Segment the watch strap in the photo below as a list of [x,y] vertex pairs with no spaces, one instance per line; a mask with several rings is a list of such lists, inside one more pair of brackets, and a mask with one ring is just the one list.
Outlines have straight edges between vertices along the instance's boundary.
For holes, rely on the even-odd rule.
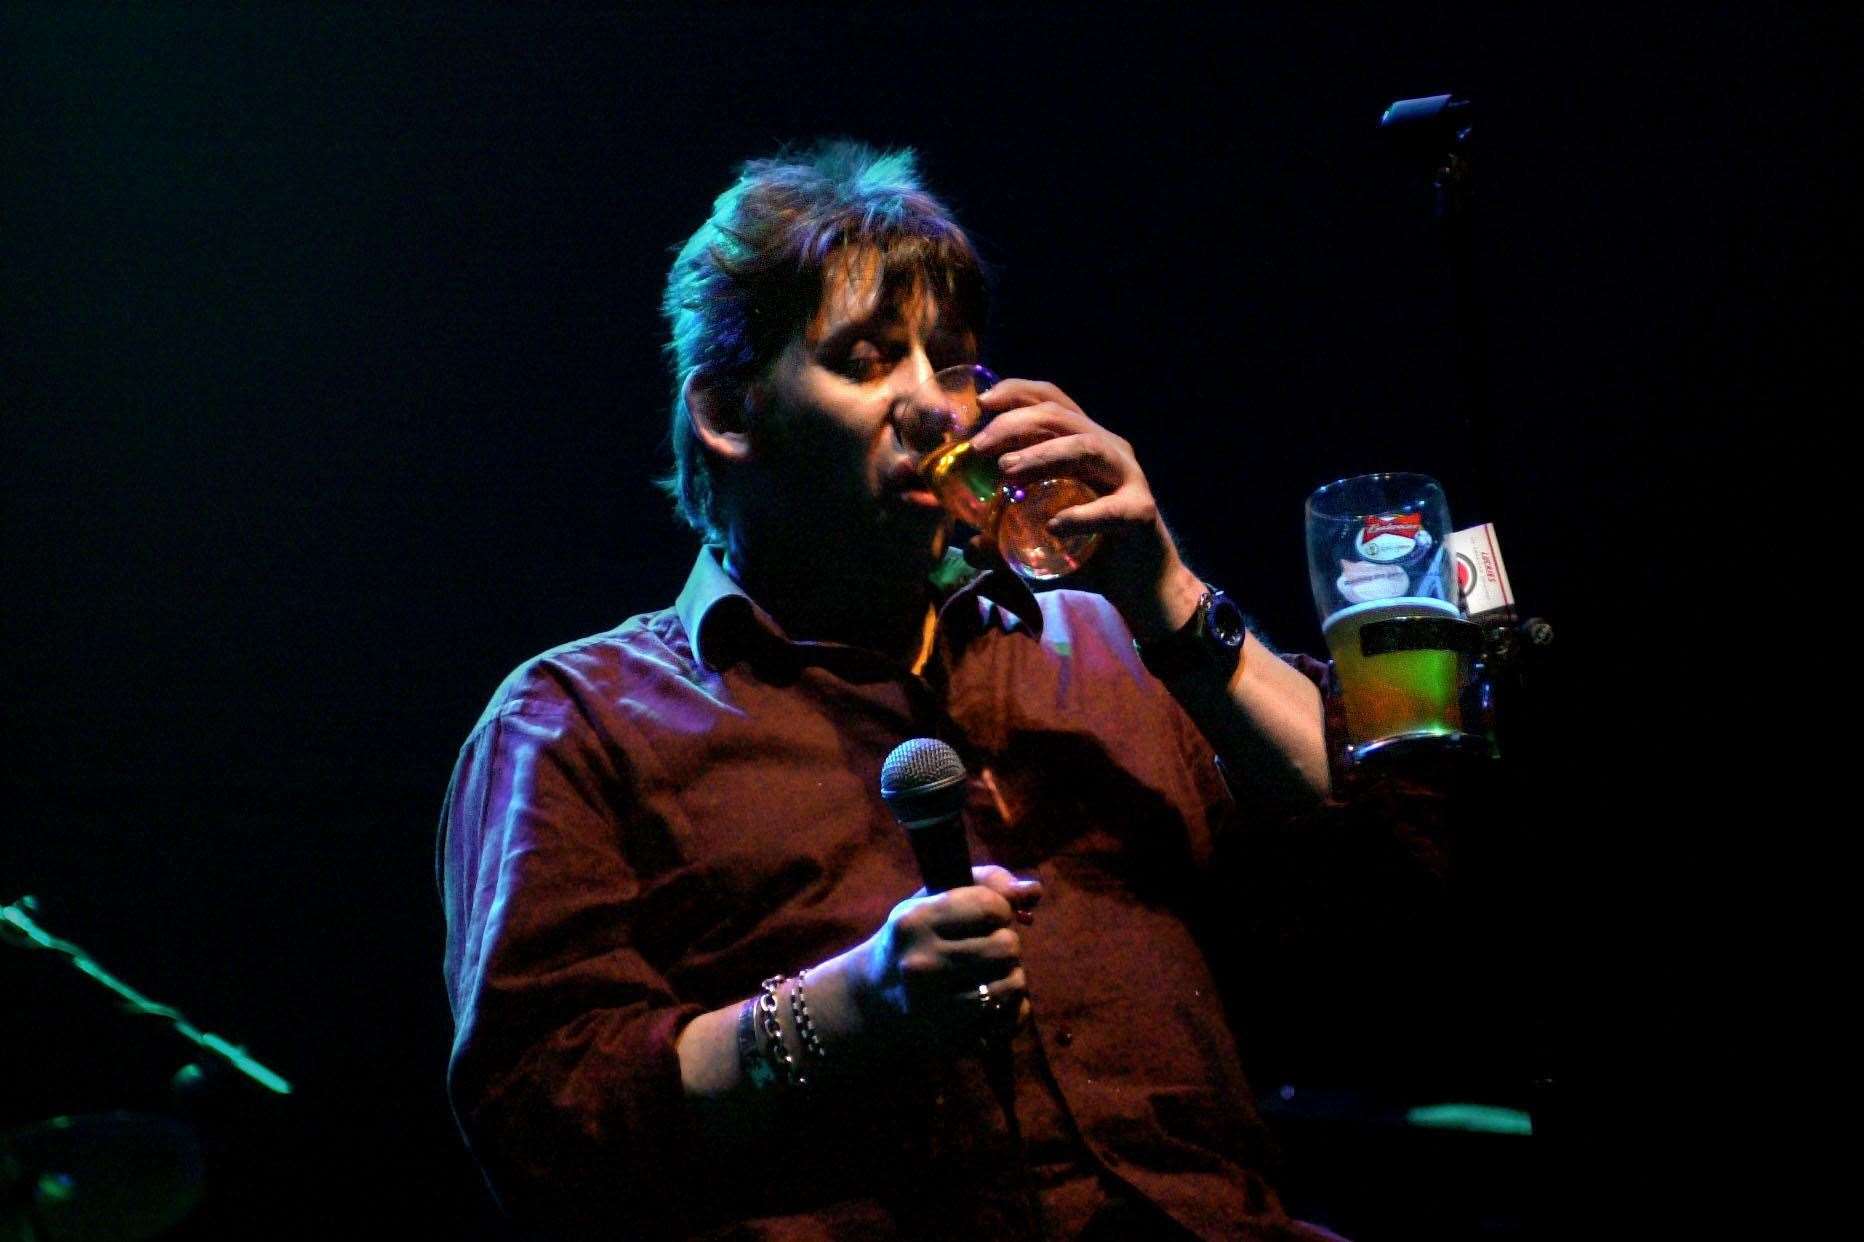
[[1156,677],[1167,680],[1202,671],[1218,672],[1226,682],[1238,665],[1246,632],[1240,609],[1219,589],[1208,584],[1188,620],[1175,632],[1150,640],[1134,639],[1134,648],[1144,666]]

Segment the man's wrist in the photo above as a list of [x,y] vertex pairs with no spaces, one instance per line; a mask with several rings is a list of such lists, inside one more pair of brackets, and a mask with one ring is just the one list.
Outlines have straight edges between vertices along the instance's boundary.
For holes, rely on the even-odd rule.
[[1232,600],[1217,588],[1202,583],[1203,589],[1190,617],[1178,630],[1155,639],[1134,639],[1134,648],[1142,663],[1156,678],[1173,683],[1190,677],[1228,686],[1236,675],[1247,636],[1246,618]]
[[1122,610],[1123,617],[1134,637],[1143,643],[1161,639],[1182,629],[1197,609],[1207,586],[1174,556],[1171,567],[1162,575],[1157,589],[1148,597]]

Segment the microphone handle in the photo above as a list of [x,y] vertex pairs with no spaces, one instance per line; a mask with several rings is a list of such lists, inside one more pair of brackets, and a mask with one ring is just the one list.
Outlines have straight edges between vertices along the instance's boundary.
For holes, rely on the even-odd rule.
[[960,813],[954,813],[916,825],[907,825],[906,829],[928,894],[936,894],[974,883],[968,840]]

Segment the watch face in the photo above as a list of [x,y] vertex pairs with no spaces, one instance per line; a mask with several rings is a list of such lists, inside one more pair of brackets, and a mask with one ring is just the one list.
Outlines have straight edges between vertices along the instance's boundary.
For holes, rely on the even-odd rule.
[[1242,611],[1228,596],[1220,593],[1212,595],[1207,613],[1208,632],[1223,646],[1233,648],[1242,646],[1246,632],[1246,627]]

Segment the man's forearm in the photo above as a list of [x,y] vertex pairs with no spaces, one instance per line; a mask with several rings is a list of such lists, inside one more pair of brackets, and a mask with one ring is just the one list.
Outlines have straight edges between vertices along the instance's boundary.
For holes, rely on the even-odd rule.
[[[1330,781],[1325,739],[1324,707],[1319,690],[1308,677],[1279,658],[1252,633],[1247,634],[1237,667],[1226,683],[1215,672],[1195,671],[1168,679],[1164,683],[1220,756],[1234,779],[1233,790],[1239,798],[1281,806],[1306,806],[1328,797]],[[1136,632],[1152,636],[1178,629],[1189,619],[1206,588],[1202,581],[1178,564],[1160,587],[1157,608],[1134,626]]]
[[[677,1041],[682,1083],[688,1100],[707,1110],[749,1117],[759,1111],[758,1096],[763,1095],[749,1079],[740,1053],[738,1032],[743,1001],[699,1015],[684,1028]],[[851,957],[857,948],[809,970],[805,999],[824,1045],[836,1047],[844,1057],[861,1042],[863,1022],[851,990]],[[779,1028],[793,1062],[808,1073],[814,1069],[787,1013],[795,981],[788,981],[779,990]],[[756,1033],[757,1055],[763,1058],[769,1045],[760,1024]]]
[[1226,686],[1195,672],[1165,683],[1220,756],[1234,779],[1233,791],[1241,799],[1261,795],[1263,801],[1282,806],[1304,806],[1327,798],[1330,788],[1321,694],[1310,679],[1280,659],[1251,632],[1246,638],[1239,667]]

